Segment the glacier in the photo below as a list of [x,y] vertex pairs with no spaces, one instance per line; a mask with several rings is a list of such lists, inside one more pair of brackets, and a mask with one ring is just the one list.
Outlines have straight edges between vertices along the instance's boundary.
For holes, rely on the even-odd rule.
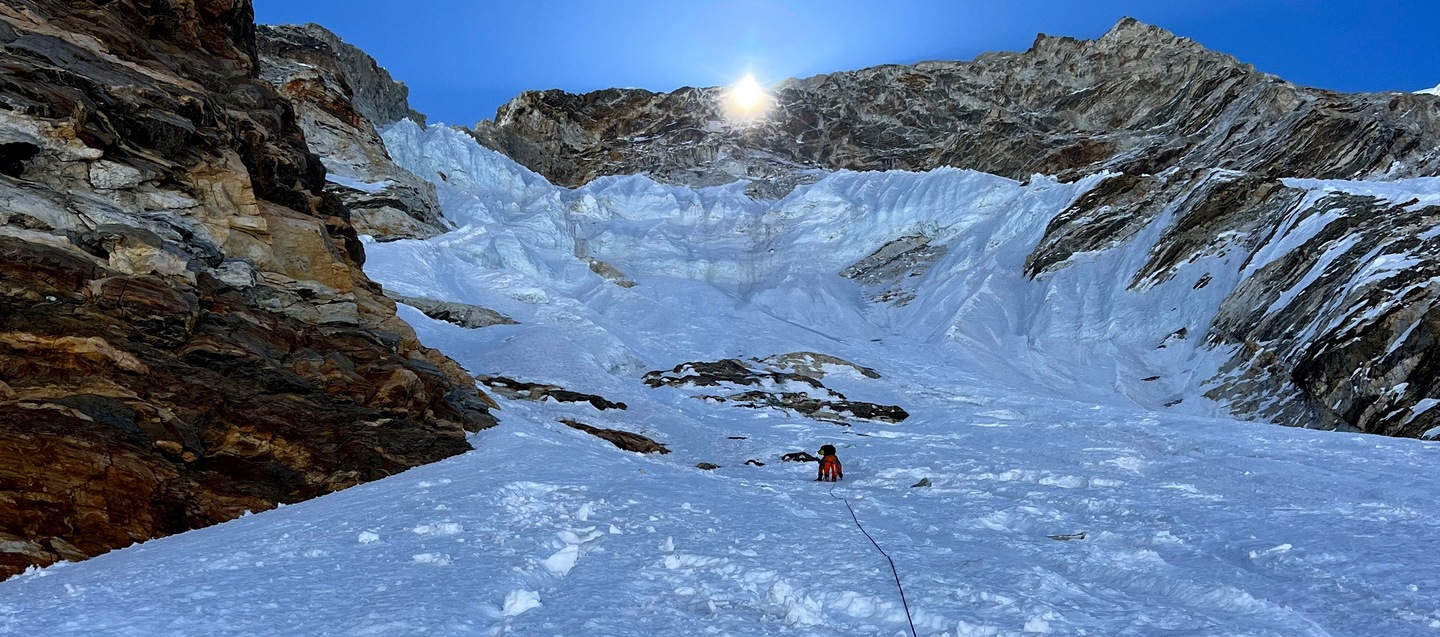
[[[1118,246],[1070,255],[1065,266],[1026,277],[1026,260],[1054,217],[1107,177],[1102,174],[1066,183],[1039,174],[1024,182],[966,170],[819,173],[779,201],[752,198],[741,184],[692,189],[635,176],[602,178],[576,189],[559,188],[456,130],[401,121],[381,131],[394,162],[433,183],[451,232],[427,239],[367,243],[366,274],[400,294],[483,306],[518,322],[468,330],[400,307],[425,344],[440,349],[471,371],[557,385],[627,404],[626,410],[499,398],[501,426],[472,435],[475,451],[338,493],[69,564],[33,570],[0,585],[0,635],[895,635],[962,636],[1079,635],[1420,635],[1440,631],[1440,566],[1433,442],[1269,426],[1229,418],[1227,404],[1205,396],[1231,352],[1202,343],[1225,298],[1260,267],[1239,252],[1204,254],[1138,290],[1129,285],[1172,218],[1162,214]],[[825,385],[855,399],[902,405],[911,417],[895,424],[857,419],[842,425],[772,408],[748,409],[701,399],[701,388],[647,388],[640,376],[691,361],[746,360],[793,352],[820,352],[875,370],[877,379],[844,366],[826,366]],[[559,423],[560,418],[643,434],[669,446],[667,455],[633,454]],[[1432,182],[1315,182],[1286,184],[1312,192],[1390,193],[1403,204]],[[837,445],[847,478],[833,488],[810,481],[815,468],[778,457]],[[1278,258],[1326,220],[1309,215],[1255,252]],[[889,569],[836,498],[846,498],[876,542],[893,557],[909,603],[909,618]],[[1366,271],[1377,278],[1404,263],[1386,260]]]

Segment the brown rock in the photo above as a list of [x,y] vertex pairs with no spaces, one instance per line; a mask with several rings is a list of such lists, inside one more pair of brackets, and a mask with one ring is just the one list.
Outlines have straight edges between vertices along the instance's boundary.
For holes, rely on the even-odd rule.
[[257,76],[252,7],[247,0],[158,3],[137,1],[25,0],[0,7],[0,170],[0,366],[0,577],[61,559],[79,559],[145,539],[192,529],[386,476],[468,450],[464,433],[493,425],[489,403],[459,365],[424,347],[362,271],[363,249],[340,201],[324,191],[325,167],[310,153],[291,107]]
[[590,434],[603,439],[624,450],[642,453],[652,453],[667,454],[671,451],[663,445],[643,435],[612,429],[603,429],[595,427],[570,419],[561,419],[560,422],[570,427]]

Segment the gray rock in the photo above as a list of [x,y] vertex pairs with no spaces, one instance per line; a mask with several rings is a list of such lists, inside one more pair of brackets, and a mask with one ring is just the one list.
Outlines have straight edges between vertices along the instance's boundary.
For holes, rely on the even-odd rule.
[[406,117],[423,125],[425,118],[408,107],[408,88],[393,80],[372,58],[318,25],[259,26],[258,37],[262,77],[294,104],[309,148],[320,156],[329,174],[325,189],[339,197],[350,210],[357,232],[382,240],[429,237],[446,231],[434,186],[393,163],[377,130]]
[[423,126],[427,123],[425,116],[408,105],[408,87],[396,80],[367,53],[345,42],[331,31],[317,24],[302,25],[257,25],[257,42],[262,61],[261,68],[262,78],[273,84],[282,79],[280,67],[270,65],[265,59],[283,59],[313,68],[324,74],[326,85],[348,88],[345,94],[355,109],[376,127],[382,127],[403,119],[409,119]]
[[447,322],[469,329],[475,329],[497,325],[509,325],[518,324],[513,319],[488,308],[456,302],[444,301],[420,297],[412,297],[389,292],[385,294],[395,301],[415,308],[431,318]]

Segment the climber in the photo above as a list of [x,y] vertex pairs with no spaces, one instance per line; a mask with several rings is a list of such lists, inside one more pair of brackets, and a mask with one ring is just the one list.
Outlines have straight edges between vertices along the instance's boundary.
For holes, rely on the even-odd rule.
[[833,482],[843,479],[843,472],[841,464],[836,454],[835,446],[827,444],[822,446],[818,452],[821,456],[818,474],[816,481],[826,481]]

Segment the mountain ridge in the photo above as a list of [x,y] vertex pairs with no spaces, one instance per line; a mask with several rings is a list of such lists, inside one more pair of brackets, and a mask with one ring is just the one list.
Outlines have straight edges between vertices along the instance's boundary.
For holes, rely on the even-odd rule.
[[[471,129],[480,143],[508,154],[558,184],[572,188],[601,175],[646,173],[662,182],[701,186],[743,179],[778,182],[771,194],[784,194],[797,171],[809,168],[869,170],[922,170],[948,164],[1023,180],[1033,173],[1076,175],[1104,169],[1153,174],[1181,164],[1263,172],[1276,177],[1402,177],[1435,172],[1440,158],[1417,148],[1433,148],[1440,135],[1440,110],[1427,97],[1404,94],[1344,94],[1298,87],[1158,28],[1128,18],[1097,40],[1042,36],[1025,53],[985,53],[968,62],[925,62],[915,65],[887,65],[781,81],[771,88],[776,106],[763,120],[729,122],[719,105],[720,88],[683,88],[665,94],[636,89],[609,89],[577,95],[554,90],[523,93]],[[1409,170],[1389,171],[1401,161],[1410,162]],[[1328,160],[1318,152],[1323,147],[1338,152]]]

